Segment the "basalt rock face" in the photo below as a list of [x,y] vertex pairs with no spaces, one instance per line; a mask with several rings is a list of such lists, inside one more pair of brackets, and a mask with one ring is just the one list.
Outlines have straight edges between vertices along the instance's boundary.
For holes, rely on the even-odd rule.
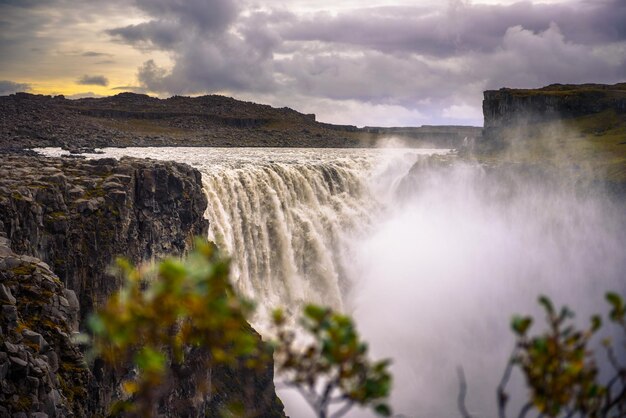
[[564,118],[571,118],[601,112],[608,109],[613,109],[619,113],[626,113],[626,83],[611,85],[586,84],[582,85],[563,85],[557,84],[533,90],[503,88],[499,90],[485,91],[483,105],[485,136],[500,128],[505,128],[522,123],[532,123]]
[[[119,376],[97,360],[87,368],[82,351],[71,339],[71,334],[84,326],[82,320],[120,286],[121,278],[108,272],[116,256],[123,256],[136,263],[169,255],[181,255],[188,251],[194,235],[206,236],[208,222],[203,216],[207,204],[199,172],[184,164],[127,158],[92,160],[69,158],[48,158],[9,154],[0,156],[0,370],[0,416],[52,417],[105,415],[112,401],[120,397]],[[160,410],[168,416],[217,416],[225,405],[240,403],[246,411],[262,411],[247,416],[284,416],[282,405],[276,396],[273,384],[273,367],[271,363],[260,371],[221,366],[208,371],[212,387],[219,389],[212,395],[197,397],[196,390],[207,383],[183,379],[173,385]],[[184,365],[190,373],[202,363],[202,356],[189,356],[189,363]]]
[[12,249],[17,253],[37,257],[49,264],[68,288],[75,291],[80,301],[83,317],[120,286],[119,278],[107,273],[112,262],[121,255],[135,262],[186,252],[195,235],[205,235],[209,224],[203,217],[206,199],[201,187],[200,173],[184,164],[132,159],[109,159],[91,160],[31,158],[7,156],[1,159],[0,179],[0,225],[10,240]]
[[0,407],[0,416],[29,416],[46,417],[87,416],[91,408],[89,404],[90,375],[81,352],[71,338],[72,333],[77,330],[78,303],[74,292],[65,288],[60,280],[50,269],[48,265],[33,257],[16,255],[10,248],[8,239],[0,237]]

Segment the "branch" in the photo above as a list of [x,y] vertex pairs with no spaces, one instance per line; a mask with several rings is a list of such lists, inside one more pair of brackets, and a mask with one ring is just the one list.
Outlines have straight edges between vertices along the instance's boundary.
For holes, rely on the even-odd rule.
[[619,394],[603,408],[603,412],[605,416],[608,416],[608,414],[612,408],[620,402],[622,402],[626,397],[626,386],[624,386]]
[[317,411],[317,402],[314,396],[313,396],[307,391],[300,386],[296,385],[292,386],[295,387],[311,407],[312,409]]
[[334,379],[327,384],[325,389],[319,402],[320,403],[320,407],[326,410],[331,399],[330,396],[334,388],[336,387],[337,381],[338,380]]
[[532,409],[533,405],[531,402],[527,402],[520,411],[520,413],[518,416],[518,418],[524,418],[528,412]]
[[317,405],[318,403],[316,394],[314,392],[308,391],[296,382],[292,381],[282,381],[275,384],[275,389],[286,389],[295,388],[303,397],[306,401],[313,409],[313,410],[317,410]]
[[512,351],[511,355],[508,362],[503,375],[499,383],[497,390],[497,394],[498,410],[499,418],[506,418],[506,405],[508,401],[508,395],[505,391],[505,388],[510,378],[513,366],[513,362],[512,361],[515,357],[518,350],[517,345]]
[[471,414],[467,410],[465,403],[465,399],[467,391],[467,386],[463,369],[462,367],[458,367],[457,372],[459,380],[460,389],[459,390],[459,394],[457,402],[459,410],[464,418],[473,418]]
[[345,405],[332,415],[331,414],[331,418],[339,418],[345,414],[351,409],[354,404],[354,401],[350,400]]
[[349,399],[347,396],[344,395],[328,399],[328,404],[331,404],[343,402]]
[[618,374],[623,370],[616,357],[612,346],[605,346],[605,348],[609,362]]

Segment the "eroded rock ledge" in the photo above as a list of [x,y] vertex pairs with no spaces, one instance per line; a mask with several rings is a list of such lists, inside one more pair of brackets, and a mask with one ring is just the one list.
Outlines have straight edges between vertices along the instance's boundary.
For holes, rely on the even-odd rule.
[[[119,254],[135,262],[188,252],[194,236],[207,234],[208,221],[202,218],[207,204],[199,172],[184,164],[125,158],[119,161],[112,159],[91,160],[5,155],[0,157],[0,404],[0,416],[27,417],[103,416],[112,400],[117,396],[116,377],[97,362],[88,369],[81,349],[71,340],[71,334],[79,329],[82,320],[120,286],[121,279],[107,272],[113,261]],[[184,382],[173,386],[172,394],[161,408],[165,413],[183,409],[185,416],[217,415],[222,406],[235,401],[251,411],[262,411],[263,416],[284,416],[273,386],[273,369],[271,363],[266,370],[254,371],[221,367],[212,371],[212,384],[220,388],[219,392],[205,399],[195,397],[196,382]]]
[[83,317],[119,287],[119,280],[106,272],[116,256],[122,255],[135,262],[161,257],[171,254],[183,254],[189,247],[194,236],[206,234],[208,223],[203,217],[206,199],[201,187],[200,173],[185,164],[125,158],[119,161],[113,159],[87,160],[36,157],[6,156],[0,159],[0,229],[5,232],[15,253],[35,256],[49,264],[67,287],[75,291],[80,302]]

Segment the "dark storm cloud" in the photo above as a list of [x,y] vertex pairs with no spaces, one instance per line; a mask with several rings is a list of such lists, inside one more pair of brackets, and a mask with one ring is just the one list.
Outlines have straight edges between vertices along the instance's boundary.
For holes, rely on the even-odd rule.
[[272,40],[273,33],[264,33],[255,29],[256,25],[252,25],[241,35],[231,33],[240,11],[239,3],[232,0],[135,0],[135,5],[150,15],[150,20],[143,23],[110,29],[106,32],[115,40],[132,45],[141,49],[157,49],[171,52],[175,62],[171,72],[167,72],[151,60],[146,61],[138,70],[138,80],[144,87],[153,91],[169,93],[193,93],[229,89],[239,91],[264,91],[272,86],[270,62],[272,48],[277,42]]
[[234,20],[237,16],[239,8],[235,2],[230,0],[134,0],[135,6],[147,13],[154,18],[144,23],[111,29],[106,32],[117,40],[142,48],[151,47],[162,49],[172,49],[188,33],[207,35],[214,34],[221,34]]
[[11,6],[24,8],[28,8],[39,7],[43,5],[48,5],[53,4],[57,2],[57,0],[0,0],[0,6]]
[[266,91],[273,87],[272,70],[272,51],[280,43],[275,31],[265,30],[253,22],[238,33],[234,32],[240,10],[239,2],[231,0],[193,0],[184,2],[179,0],[135,0],[136,6],[150,14],[150,20],[144,23],[111,29],[106,32],[114,39],[142,49],[158,49],[171,52],[175,64],[169,72],[160,67],[152,60],[146,61],[138,70],[138,81],[147,89],[158,92],[184,94],[228,89],[236,91]]
[[182,31],[180,22],[172,21],[157,21],[159,20],[108,30],[107,33],[119,41],[139,47],[144,47],[148,48],[153,47],[159,49],[170,49],[181,40],[181,36],[184,32]]
[[468,5],[458,2],[451,2],[448,7],[436,12],[429,8],[386,7],[366,9],[333,15],[321,13],[305,19],[295,19],[276,27],[284,39],[295,41],[317,41],[331,43],[341,43],[379,50],[385,52],[405,52],[445,56],[473,51],[488,52],[496,49],[509,28],[516,26],[535,32],[545,31],[553,23],[558,25],[567,41],[588,45],[626,40],[626,2],[622,0],[599,1],[556,4],[550,5],[521,2],[506,6],[490,5]]
[[76,81],[77,84],[86,85],[95,85],[104,86],[106,87],[109,83],[108,79],[104,76],[100,75],[84,75]]
[[22,83],[18,83],[7,80],[0,80],[0,96],[12,94],[18,92],[25,92],[30,90],[31,88],[29,84]]
[[204,31],[211,31],[220,32],[229,26],[237,16],[239,9],[236,2],[229,0],[135,0],[135,4],[141,9],[153,16],[166,20],[174,20],[200,29]]
[[180,94],[187,94],[225,90],[265,92],[275,87],[272,69],[272,62],[261,52],[235,36],[225,35],[218,39],[208,40],[195,37],[193,42],[184,43],[178,47],[174,67],[169,72],[155,64],[151,59],[138,69],[138,79],[142,85],[153,91]]

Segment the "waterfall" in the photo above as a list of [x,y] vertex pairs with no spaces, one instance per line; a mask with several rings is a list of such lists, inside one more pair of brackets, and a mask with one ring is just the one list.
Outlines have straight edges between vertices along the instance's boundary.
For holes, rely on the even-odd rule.
[[211,167],[201,168],[204,186],[208,201],[206,216],[210,221],[209,239],[213,241],[233,259],[233,279],[237,287],[246,295],[254,298],[262,304],[261,309],[282,306],[291,310],[307,302],[322,303],[342,310],[342,294],[348,287],[346,272],[349,263],[348,242],[367,226],[376,208],[376,202],[370,195],[364,183],[363,172],[369,166],[366,162],[358,161],[353,164],[332,162],[280,163],[247,164],[236,167]]
[[[108,148],[95,158],[130,156],[179,161],[192,165],[200,171],[208,202],[206,216],[210,223],[208,238],[216,243],[219,249],[232,259],[232,279],[238,290],[257,303],[257,311],[253,323],[262,331],[272,308],[283,307],[290,316],[296,317],[305,303],[318,303],[339,310],[348,310],[345,305],[355,279],[354,244],[365,238],[376,220],[381,218],[396,189],[420,155],[444,153],[448,150],[358,149],[237,148],[183,148]],[[46,148],[38,150],[48,155],[63,155],[63,150]]]
[[232,257],[233,281],[241,292],[259,303],[254,324],[262,330],[272,308],[283,307],[291,317],[296,317],[304,303],[318,303],[341,311],[351,290],[355,274],[353,247],[355,243],[365,238],[373,225],[383,215],[387,201],[420,155],[443,151],[423,150],[419,151],[393,150],[385,152],[378,150],[306,150],[251,149],[228,151],[236,156],[218,160],[213,158],[197,165],[203,176],[203,182],[208,201],[206,216],[210,221],[209,239],[215,242],[222,251]]

